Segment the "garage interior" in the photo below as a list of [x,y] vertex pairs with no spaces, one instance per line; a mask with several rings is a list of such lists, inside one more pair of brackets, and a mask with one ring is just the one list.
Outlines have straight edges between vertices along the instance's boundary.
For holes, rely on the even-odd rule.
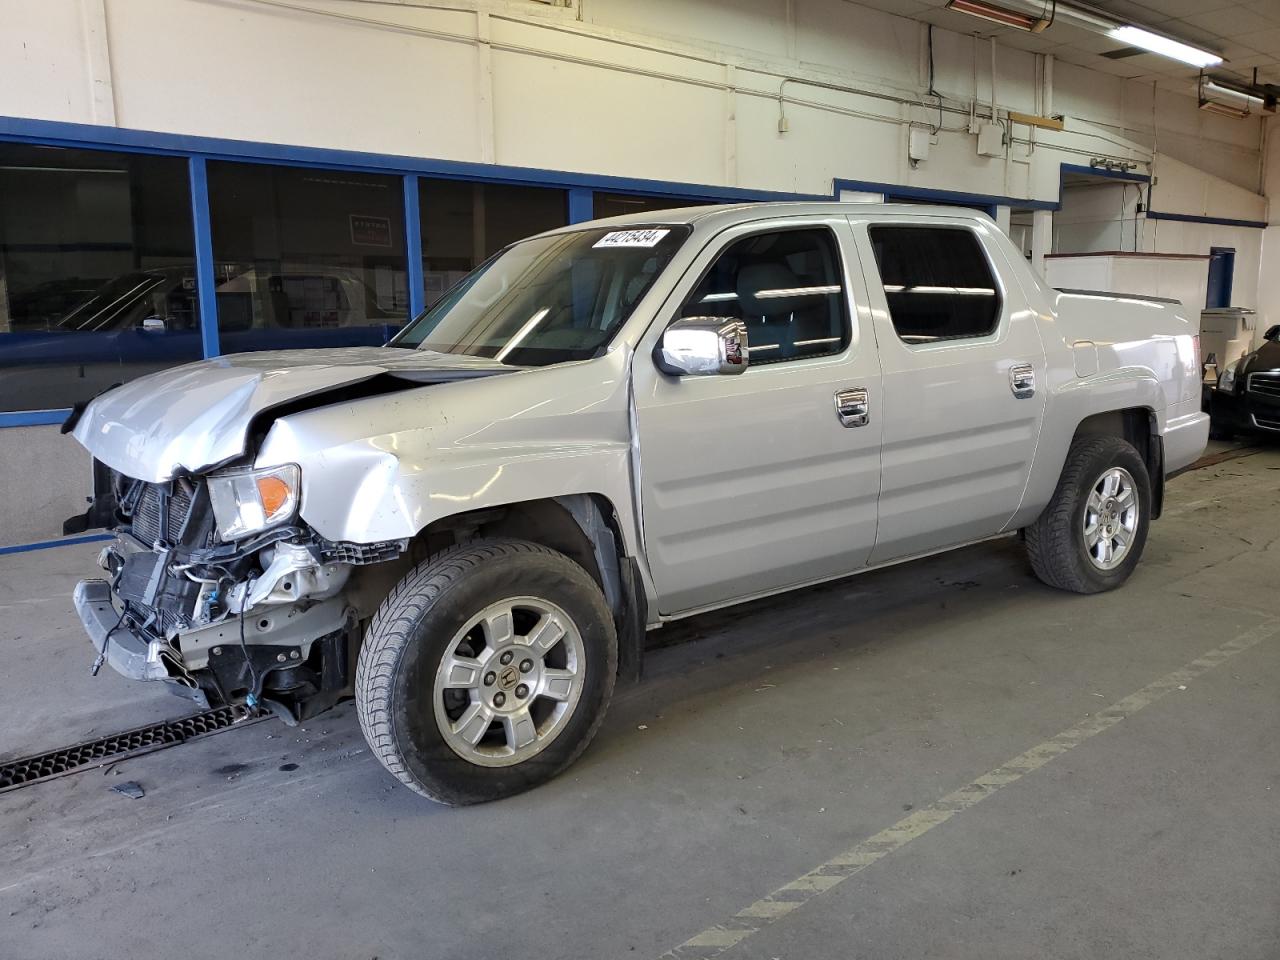
[[110,537],[84,520],[95,466],[61,427],[76,407],[117,383],[180,364],[261,350],[379,346],[506,245],[548,229],[631,213],[783,199],[942,205],[987,214],[1051,287],[1177,300],[1199,324],[1205,412],[1213,411],[1218,379],[1280,324],[1280,197],[1280,5],[1272,0],[749,0],[11,0],[0,12],[0,483],[0,834],[0,958],[24,959],[266,955],[344,960],[487,957],[520,951],[562,958],[1280,957],[1279,699],[1280,429],[1216,427],[1204,457],[1168,484],[1141,563],[1122,590],[1078,597],[1042,585],[1013,536],[672,622],[647,634],[643,679],[620,683],[599,736],[574,767],[537,790],[479,807],[428,804],[386,773],[366,745],[352,701],[292,727],[267,714],[205,717],[193,703],[94,664],[71,594]]

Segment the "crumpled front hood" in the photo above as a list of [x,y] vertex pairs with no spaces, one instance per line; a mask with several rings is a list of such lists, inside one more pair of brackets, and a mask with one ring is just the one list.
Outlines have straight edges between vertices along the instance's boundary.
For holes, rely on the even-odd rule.
[[147,375],[104,393],[89,404],[74,429],[74,436],[94,457],[123,474],[150,482],[161,482],[183,472],[197,472],[246,453],[247,433],[254,418],[265,411],[312,396],[322,406],[325,392],[385,376],[393,381],[386,389],[412,389],[429,384],[512,372],[516,369],[485,359],[400,348],[357,347],[326,350],[296,350],[230,355]]

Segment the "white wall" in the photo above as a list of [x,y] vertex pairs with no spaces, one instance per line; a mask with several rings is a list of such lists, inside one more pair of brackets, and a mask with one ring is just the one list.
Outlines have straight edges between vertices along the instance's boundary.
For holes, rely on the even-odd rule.
[[1164,297],[1178,300],[1186,306],[1192,316],[1197,316],[1206,300],[1208,258],[1201,256],[1127,254],[1055,255],[1046,260],[1045,278],[1053,286],[1060,289],[1081,289]]
[[1135,251],[1139,248],[1140,216],[1137,208],[1143,200],[1143,188],[1135,182],[1109,180],[1102,182],[1065,187],[1062,192],[1062,208],[1054,213],[1054,239],[1053,248],[1055,253],[1078,253],[1112,251]]
[[[1193,98],[1002,46],[996,50],[994,77],[990,44],[973,36],[934,30],[934,82],[944,101],[941,115],[928,89],[925,26],[844,0],[571,0],[567,7],[523,0],[453,0],[442,10],[423,0],[5,0],[0,9],[0,114],[212,136],[826,195],[837,178],[1057,201],[1061,163],[1086,164],[1097,155],[1130,161],[1153,177],[1152,209],[1168,213],[1261,220],[1269,216],[1262,185],[1280,186],[1274,148],[1264,171],[1261,118],[1239,120],[1199,111]],[[1135,190],[1087,187],[1055,218],[1056,250],[1116,249],[1205,254],[1211,244],[1237,248],[1236,292],[1239,303],[1257,304],[1261,232],[1140,217]],[[999,109],[1065,114],[1067,131],[1058,133],[1014,125],[1005,157],[978,157],[968,113],[989,114],[993,86]],[[909,127],[941,124],[928,161],[912,166],[905,157]],[[1277,300],[1269,262],[1267,298]]]
[[[838,177],[1056,201],[1059,164],[1105,155],[1149,165],[1156,142],[1171,160],[1195,160],[1198,170],[1254,191],[1260,184],[1259,119],[1239,121],[1197,111],[1194,100],[1063,63],[1054,64],[1052,90],[1044,84],[1042,56],[1000,47],[995,71],[999,110],[1065,112],[1068,132],[1035,131],[1018,124],[1006,158],[980,158],[965,127],[975,94],[980,114],[989,110],[992,83],[990,45],[972,37],[935,29],[935,82],[948,107],[930,159],[913,169],[904,158],[907,124],[938,124],[938,110],[923,97],[927,81],[923,25],[842,0],[591,0],[566,8],[519,0],[453,0],[462,10],[432,10],[419,0],[392,3],[357,0],[289,0],[310,13],[260,0],[6,0],[0,18],[0,113],[204,135],[825,194]],[[778,133],[779,91],[782,81],[790,132]]]

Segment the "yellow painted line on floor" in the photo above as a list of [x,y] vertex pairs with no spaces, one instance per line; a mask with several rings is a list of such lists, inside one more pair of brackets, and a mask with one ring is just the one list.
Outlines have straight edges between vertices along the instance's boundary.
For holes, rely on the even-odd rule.
[[823,863],[738,912],[729,920],[700,932],[662,956],[662,960],[707,960],[733,947],[924,834],[1084,742],[1110,728],[1238,654],[1280,634],[1280,621],[1269,620],[1199,657],[1014,758]]

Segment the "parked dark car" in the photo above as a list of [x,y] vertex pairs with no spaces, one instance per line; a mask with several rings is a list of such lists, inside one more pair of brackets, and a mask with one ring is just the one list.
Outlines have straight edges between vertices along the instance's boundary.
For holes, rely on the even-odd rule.
[[1224,366],[1211,399],[1211,423],[1215,437],[1226,438],[1237,432],[1254,432],[1280,438],[1280,324],[1266,330],[1262,345],[1252,352]]

